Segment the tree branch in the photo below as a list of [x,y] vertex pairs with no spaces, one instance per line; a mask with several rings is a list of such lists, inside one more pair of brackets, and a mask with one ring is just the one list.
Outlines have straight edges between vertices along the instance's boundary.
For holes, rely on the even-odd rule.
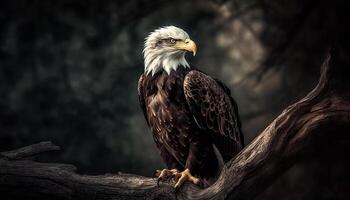
[[336,153],[340,153],[337,146],[349,147],[350,141],[349,133],[350,127],[350,92],[349,67],[345,56],[336,51],[332,51],[326,59],[322,67],[319,83],[305,98],[287,108],[252,142],[234,158],[226,164],[218,180],[210,187],[203,189],[186,183],[183,188],[175,194],[172,183],[162,183],[158,188],[155,179],[128,174],[109,174],[98,176],[79,175],[75,173],[75,167],[71,165],[47,163],[40,163],[29,160],[20,160],[46,151],[59,149],[50,143],[41,143],[10,152],[1,153],[0,164],[0,193],[9,195],[9,199],[38,198],[73,199],[213,199],[252,199],[262,192],[277,178],[295,163],[311,156],[316,157],[322,154],[322,147],[326,146]]
[[[158,188],[155,179],[128,174],[107,174],[98,176],[80,175],[75,172],[76,168],[72,165],[67,164],[49,163],[41,163],[30,160],[9,160],[5,157],[0,159],[0,190],[1,194],[5,194],[5,199],[22,199],[25,197],[32,199],[117,199],[175,199],[175,195],[172,193],[173,187],[168,184],[162,183]],[[35,155],[40,152],[36,150],[36,146],[42,146],[42,143],[40,143],[12,151],[12,153],[18,155],[26,149],[27,154]],[[52,144],[47,146],[49,148],[53,147]]]

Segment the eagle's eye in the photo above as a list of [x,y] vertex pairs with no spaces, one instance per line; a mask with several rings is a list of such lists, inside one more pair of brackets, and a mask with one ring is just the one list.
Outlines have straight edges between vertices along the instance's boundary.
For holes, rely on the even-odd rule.
[[175,39],[171,38],[170,41],[170,43],[174,44],[176,41]]

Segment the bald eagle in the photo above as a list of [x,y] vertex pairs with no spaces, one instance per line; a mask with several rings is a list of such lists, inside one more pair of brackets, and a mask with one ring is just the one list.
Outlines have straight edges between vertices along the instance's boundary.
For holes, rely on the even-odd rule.
[[153,133],[153,138],[168,169],[157,170],[158,180],[164,180],[174,177],[176,181],[175,188],[179,187],[186,181],[202,185],[210,185],[217,177],[222,167],[223,163],[228,161],[236,155],[243,147],[243,138],[240,121],[238,114],[237,104],[231,96],[230,91],[222,82],[209,76],[188,63],[185,57],[185,52],[191,52],[195,55],[198,48],[195,43],[184,30],[173,26],[168,26],[157,29],[149,34],[145,41],[144,52],[144,59],[145,69],[138,82],[138,94],[140,104],[147,122]]

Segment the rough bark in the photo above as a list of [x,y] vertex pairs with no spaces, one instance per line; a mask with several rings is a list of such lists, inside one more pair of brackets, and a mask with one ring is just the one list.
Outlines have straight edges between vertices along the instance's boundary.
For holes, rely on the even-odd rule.
[[326,59],[321,69],[321,75],[318,85],[304,98],[284,110],[261,134],[226,165],[216,183],[206,189],[202,189],[186,183],[180,191],[174,192],[173,183],[163,183],[158,187],[155,179],[128,174],[109,174],[97,176],[82,175],[76,174],[74,166],[65,164],[41,163],[26,159],[46,151],[58,150],[58,147],[48,142],[41,143],[10,152],[1,152],[0,165],[0,192],[17,199],[43,197],[55,199],[237,199],[253,199],[264,190],[287,169],[297,162],[311,156],[316,157],[324,154],[323,147],[327,147],[327,150],[332,149],[332,153],[339,154],[342,148],[348,148],[350,141],[349,133],[350,127],[350,90],[349,69],[347,58],[337,51],[332,51]]

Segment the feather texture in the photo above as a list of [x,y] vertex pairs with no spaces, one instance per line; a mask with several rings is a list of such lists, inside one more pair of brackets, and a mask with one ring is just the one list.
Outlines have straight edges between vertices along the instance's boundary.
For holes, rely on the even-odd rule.
[[180,67],[175,71],[171,71],[169,74],[164,71],[157,72],[154,76],[145,74],[140,77],[138,88],[138,93],[140,104],[148,124],[152,130],[153,137],[163,159],[169,168],[176,168],[180,171],[188,167],[193,174],[205,180],[213,180],[220,170],[219,160],[214,149],[216,148],[222,156],[223,160],[226,162],[238,153],[241,149],[243,145],[243,138],[240,128],[240,124],[238,116],[237,107],[230,95],[230,92],[226,86],[192,67],[190,68]]

